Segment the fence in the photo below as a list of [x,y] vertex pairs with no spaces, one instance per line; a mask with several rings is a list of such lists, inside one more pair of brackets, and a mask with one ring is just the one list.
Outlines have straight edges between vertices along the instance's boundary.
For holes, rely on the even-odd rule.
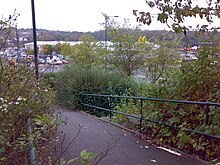
[[[125,116],[137,119],[140,121],[140,129],[142,126],[143,121],[151,122],[155,124],[162,125],[166,127],[172,128],[176,130],[180,129],[180,127],[178,126],[173,126],[163,122],[149,119],[144,117],[143,114],[143,105],[144,101],[152,101],[166,103],[185,104],[196,105],[200,105],[205,106],[204,110],[205,114],[204,119],[204,124],[206,127],[209,123],[210,119],[209,112],[211,111],[210,107],[212,106],[216,107],[220,107],[220,103],[206,102],[187,101],[185,100],[169,100],[154,98],[148,98],[129,96],[115,96],[111,95],[93,94],[81,94],[80,97],[80,104],[84,107],[90,107],[90,108],[99,110],[104,111],[109,113],[110,121],[112,120],[113,113],[118,114],[125,115]],[[119,111],[113,110],[113,99],[126,99],[139,100],[140,104],[140,109],[139,116]],[[205,132],[201,132],[196,130],[188,129],[184,129],[184,131],[193,133],[204,136],[204,142],[206,142],[208,138],[215,139],[219,141],[220,141],[220,136],[212,135]],[[107,108],[105,107],[101,107],[97,105],[97,98],[107,98],[108,102],[108,104]],[[205,151],[203,152],[202,159],[206,160],[205,159],[206,155],[206,146],[203,147],[205,147]]]
[[27,124],[28,140],[29,144],[28,157],[28,163],[31,165],[38,165],[37,155],[35,147],[34,140],[32,133],[32,130],[31,119],[30,116],[27,120]]

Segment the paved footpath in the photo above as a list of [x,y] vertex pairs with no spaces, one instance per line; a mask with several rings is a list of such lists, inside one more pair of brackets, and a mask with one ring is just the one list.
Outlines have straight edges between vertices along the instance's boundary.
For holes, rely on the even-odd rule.
[[[57,136],[60,136],[60,140],[62,143],[62,150],[67,149],[61,157],[67,160],[75,157],[79,157],[80,151],[85,150],[92,152],[99,156],[95,161],[91,163],[95,164],[105,152],[107,148],[111,148],[106,155],[98,164],[101,165],[161,165],[205,165],[206,163],[200,161],[184,155],[179,156],[157,148],[149,144],[145,141],[141,141],[140,138],[129,132],[111,124],[98,119],[97,118],[78,111],[73,111],[67,110],[63,108],[58,108],[58,110],[61,114],[61,118],[64,122],[60,125],[58,129]],[[77,138],[71,143],[73,139],[77,134],[80,127],[80,132]],[[60,152],[61,145],[58,145],[57,153],[61,153]]]

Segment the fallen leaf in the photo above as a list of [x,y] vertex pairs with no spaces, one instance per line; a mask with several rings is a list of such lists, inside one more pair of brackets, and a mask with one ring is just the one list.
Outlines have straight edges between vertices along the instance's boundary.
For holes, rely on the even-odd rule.
[[150,160],[151,162],[156,163],[156,160]]

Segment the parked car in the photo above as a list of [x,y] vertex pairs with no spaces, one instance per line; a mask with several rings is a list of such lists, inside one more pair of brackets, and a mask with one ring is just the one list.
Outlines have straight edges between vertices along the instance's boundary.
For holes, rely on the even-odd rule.
[[63,59],[62,62],[64,64],[69,64],[69,61]]
[[52,59],[49,58],[51,57],[47,57],[46,60],[47,65],[48,64],[52,64]]
[[40,64],[45,64],[46,62],[44,59],[40,58],[38,60],[39,65]]
[[58,59],[54,59],[52,63],[53,64],[58,65],[63,64],[62,60],[61,60],[57,58]]

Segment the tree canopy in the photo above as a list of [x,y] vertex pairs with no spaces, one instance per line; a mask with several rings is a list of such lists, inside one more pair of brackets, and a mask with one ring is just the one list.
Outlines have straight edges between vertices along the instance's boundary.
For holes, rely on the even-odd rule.
[[129,21],[125,19],[123,24],[116,23],[113,19],[110,23],[110,27],[109,25],[108,30],[109,35],[112,39],[111,41],[113,45],[113,49],[106,59],[108,60],[112,67],[118,70],[122,73],[127,76],[130,76],[134,74],[134,72],[141,68],[145,65],[145,61],[147,54],[147,50],[151,49],[150,45],[138,43],[138,39],[140,36],[140,29],[137,27],[132,27],[129,22]]
[[[197,20],[202,20],[202,24],[197,23],[199,24],[195,27],[201,31],[213,30],[217,30],[220,28],[219,26],[215,26],[214,21],[215,20],[220,18],[220,0],[215,0],[199,1],[199,2],[195,0],[146,0],[147,5],[155,11],[157,11],[157,21],[159,21],[162,23],[167,24],[168,27],[172,27],[172,28],[175,32],[179,32],[183,31],[185,34],[191,27],[186,25],[186,21],[188,21],[188,18],[194,18]],[[152,23],[153,15],[155,15],[155,13],[150,13],[148,10],[147,12],[143,11],[134,10],[133,12],[136,17],[137,15],[137,21],[145,24],[149,25]]]
[[89,35],[82,35],[80,39],[80,41],[83,43],[79,44],[77,44],[74,46],[73,57],[72,55],[73,61],[77,64],[87,66],[93,65],[98,63],[99,62],[99,58],[97,53],[96,50],[97,46],[97,42],[94,38],[93,36]]

